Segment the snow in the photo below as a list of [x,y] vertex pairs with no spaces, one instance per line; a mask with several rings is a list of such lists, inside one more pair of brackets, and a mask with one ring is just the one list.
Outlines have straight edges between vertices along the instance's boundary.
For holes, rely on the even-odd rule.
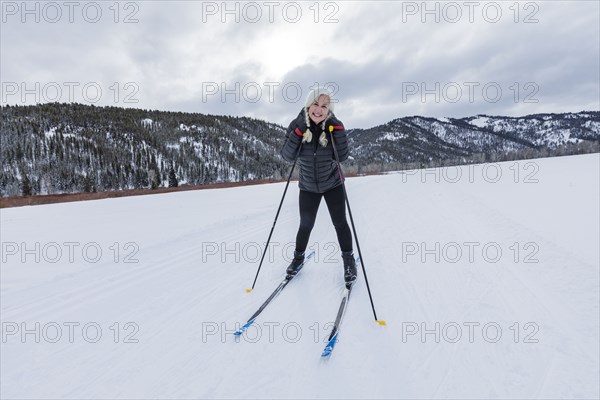
[[142,125],[146,127],[151,127],[153,124],[153,120],[149,118],[146,118],[141,120]]
[[593,131],[593,132],[600,133],[600,122],[594,121],[586,121],[582,126],[589,129]]
[[408,135],[404,133],[398,132],[387,132],[378,139],[378,141],[386,140],[393,141],[398,141],[398,140],[406,138]]
[[[45,137],[48,138],[54,137],[56,135],[57,127],[53,127],[48,130],[49,131],[44,132]],[[74,138],[78,136],[72,133],[64,133],[62,134],[63,138]]]
[[44,132],[44,134],[46,138],[50,138],[56,135],[56,127],[53,127],[49,129],[49,131]]
[[180,122],[179,129],[179,130],[184,131],[188,131],[186,132],[192,131],[196,131],[202,133],[206,130],[205,127],[201,126],[193,125],[189,126],[185,124],[181,123]]
[[488,123],[489,119],[488,117],[477,117],[470,121],[470,124],[481,128],[486,127]]
[[319,356],[341,298],[343,278],[335,232],[323,203],[309,243],[318,255],[256,321],[260,331],[249,329],[247,337],[236,342],[231,333],[254,312],[281,280],[292,250],[298,222],[298,191],[296,181],[290,185],[255,291],[248,293],[285,183],[4,209],[0,212],[2,247],[0,291],[2,317],[1,386],[2,398],[180,398],[599,398],[599,352],[599,154],[395,173],[347,179],[347,188],[378,317],[387,321],[387,328],[375,324],[364,280],[360,274],[342,325],[340,339],[329,361]]

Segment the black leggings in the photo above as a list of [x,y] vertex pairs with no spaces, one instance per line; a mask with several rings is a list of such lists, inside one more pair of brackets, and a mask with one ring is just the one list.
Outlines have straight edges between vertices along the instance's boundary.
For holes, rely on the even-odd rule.
[[340,185],[322,194],[300,190],[299,200],[300,218],[300,226],[297,234],[296,243],[296,251],[305,251],[309,240],[310,234],[314,225],[321,198],[324,197],[334,226],[336,231],[341,251],[352,251],[352,237],[350,229],[346,219],[346,214],[345,199],[342,185]]

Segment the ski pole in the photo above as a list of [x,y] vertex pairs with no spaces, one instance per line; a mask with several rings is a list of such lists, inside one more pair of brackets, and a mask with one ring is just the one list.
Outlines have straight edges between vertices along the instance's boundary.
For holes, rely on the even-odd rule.
[[336,161],[338,168],[340,179],[343,189],[345,200],[347,205],[354,236],[357,246],[357,248],[361,262],[360,262],[365,280],[372,309],[375,320],[379,325],[386,325],[386,322],[383,320],[379,320],[376,313],[366,272],[364,261],[360,247],[352,214],[344,181],[344,177],[340,163],[338,153],[335,144],[333,134],[334,127],[330,125],[329,130],[330,135]]
[[288,176],[287,181],[277,212],[269,235],[264,249],[258,269],[251,288],[246,289],[246,292],[251,292],[254,288],[265,256],[279,215],[286,193],[298,158],[304,141],[302,141],[299,146],[293,165]]

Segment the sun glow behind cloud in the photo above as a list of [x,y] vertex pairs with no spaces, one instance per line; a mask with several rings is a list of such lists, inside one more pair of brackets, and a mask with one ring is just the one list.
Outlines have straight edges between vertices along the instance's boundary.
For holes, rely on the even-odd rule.
[[[560,112],[598,109],[600,32],[599,3],[586,1],[565,2],[547,1],[518,3],[519,14],[515,15],[514,2],[495,2],[502,7],[502,19],[492,23],[482,18],[480,12],[488,2],[478,2],[473,22],[468,22],[466,13],[460,21],[449,22],[450,9],[440,15],[410,14],[411,7],[420,7],[422,2],[357,1],[318,3],[319,13],[315,20],[315,5],[311,2],[298,2],[303,16],[296,23],[282,16],[283,1],[276,7],[272,23],[268,19],[268,11],[261,2],[263,17],[257,22],[246,21],[243,15],[215,14],[207,15],[205,7],[226,3],[147,1],[137,3],[136,24],[115,23],[107,2],[104,18],[93,25],[76,17],[74,22],[49,23],[45,21],[22,23],[19,15],[3,15],[7,20],[1,27],[1,80],[31,87],[55,82],[64,88],[64,82],[97,83],[104,89],[102,100],[93,104],[232,115],[249,115],[284,124],[295,115],[310,85],[332,82],[338,87],[339,112],[347,112],[346,120],[349,126],[368,127],[405,115],[448,116],[459,117],[481,113],[513,115],[542,112]],[[243,93],[206,95],[206,86],[215,85],[230,89],[258,86],[263,94],[258,102],[244,97]],[[292,81],[303,89],[300,100],[289,101],[281,94],[281,87]],[[500,99],[492,102],[481,93],[486,84],[496,85],[503,91]],[[138,85],[134,103],[122,102],[128,81]],[[8,96],[4,92],[2,104],[22,103],[21,93]],[[459,101],[452,101],[448,89],[462,87],[463,93]],[[445,10],[446,2],[427,2],[427,8]],[[275,97],[270,100],[267,82],[276,82]],[[228,2],[226,7],[244,9],[249,3]],[[473,99],[469,98],[469,82],[478,82]],[[121,97],[115,102],[112,87],[117,82]],[[414,88],[415,83],[419,91],[408,96],[406,88]],[[35,103],[33,96],[26,95],[24,103]],[[534,23],[523,23],[531,15],[538,20]],[[421,88],[439,92],[432,94],[422,93]],[[538,102],[524,102],[527,94]],[[64,95],[58,101],[69,101]]]

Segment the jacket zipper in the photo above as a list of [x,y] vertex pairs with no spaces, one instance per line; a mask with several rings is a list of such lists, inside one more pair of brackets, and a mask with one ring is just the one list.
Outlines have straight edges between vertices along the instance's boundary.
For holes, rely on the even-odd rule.
[[313,148],[314,166],[314,175],[317,191],[318,192],[320,192],[318,180],[317,167],[317,145],[317,141],[314,140]]

